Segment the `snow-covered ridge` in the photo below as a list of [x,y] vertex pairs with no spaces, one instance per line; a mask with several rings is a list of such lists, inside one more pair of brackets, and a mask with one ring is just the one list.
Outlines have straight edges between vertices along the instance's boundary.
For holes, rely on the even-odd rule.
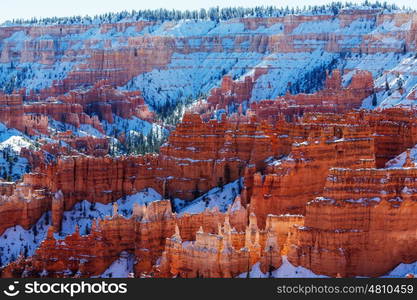
[[133,270],[135,259],[134,255],[124,251],[120,253],[120,257],[113,262],[108,268],[108,269],[99,276],[96,277],[103,278],[125,278],[130,277],[131,274],[133,274]]

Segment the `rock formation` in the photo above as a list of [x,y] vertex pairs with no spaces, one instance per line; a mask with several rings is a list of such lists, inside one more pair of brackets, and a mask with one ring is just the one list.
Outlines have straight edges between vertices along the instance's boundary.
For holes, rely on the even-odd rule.
[[332,169],[326,182],[323,194],[307,204],[304,226],[297,226],[291,234],[291,245],[289,249],[289,260],[296,265],[302,265],[317,273],[334,276],[338,273],[344,276],[379,276],[385,274],[401,262],[410,263],[417,259],[414,249],[416,245],[415,230],[416,224],[412,216],[416,208],[415,195],[415,176],[416,168],[403,169]]
[[[111,23],[0,26],[0,121],[8,130],[0,133],[0,166],[5,180],[0,180],[0,235],[18,224],[27,232],[46,214],[49,228],[44,241],[35,245],[36,251],[13,258],[1,268],[1,277],[89,277],[101,275],[124,251],[135,257],[134,277],[234,277],[249,271],[258,262],[262,273],[270,273],[281,266],[283,254],[294,264],[328,276],[381,276],[400,263],[410,263],[417,260],[415,181],[417,170],[411,148],[417,144],[416,88],[414,79],[415,59],[409,52],[416,50],[417,16],[415,12],[388,13],[364,7],[342,10],[334,14],[301,14],[276,17],[250,17],[218,21],[127,21]],[[63,229],[65,215],[82,200],[106,205],[113,203],[111,216],[96,218],[82,235],[78,228],[71,235]],[[134,203],[131,216],[122,216],[115,201],[137,193],[150,187],[160,194],[162,199],[145,204]],[[131,155],[125,148],[133,136],[159,149],[158,153]],[[181,207],[201,204],[207,208],[191,213],[181,213]],[[225,185],[237,181],[234,195],[223,196]],[[154,140],[155,130],[169,135],[165,143]],[[7,171],[21,172],[22,179],[11,183]],[[219,206],[228,196],[232,206]],[[17,135],[16,143],[8,135]]]

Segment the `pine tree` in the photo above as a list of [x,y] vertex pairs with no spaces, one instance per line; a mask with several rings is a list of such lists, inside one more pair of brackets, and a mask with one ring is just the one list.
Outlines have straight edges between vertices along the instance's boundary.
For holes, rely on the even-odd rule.
[[200,191],[198,187],[198,183],[196,183],[195,188],[193,192],[193,195],[194,199],[198,198],[200,195]]
[[377,97],[375,93],[374,93],[372,97],[372,106],[375,106],[373,107],[377,106],[378,102],[377,104]]

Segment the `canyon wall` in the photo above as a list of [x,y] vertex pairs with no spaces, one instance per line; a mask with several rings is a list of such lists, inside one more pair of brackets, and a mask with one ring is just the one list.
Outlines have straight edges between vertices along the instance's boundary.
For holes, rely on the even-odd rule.
[[34,255],[28,258],[19,257],[18,260],[6,266],[2,272],[2,277],[88,277],[101,275],[123,250],[136,255],[135,277],[233,277],[249,270],[254,263],[261,261],[261,271],[267,273],[281,265],[281,254],[286,252],[288,241],[288,227],[303,224],[303,218],[299,216],[268,216],[266,229],[258,228],[255,214],[248,217],[247,210],[236,201],[225,214],[215,210],[207,210],[200,214],[177,216],[172,213],[170,201],[154,201],[148,205],[135,205],[132,218],[126,218],[118,214],[118,207],[113,205],[113,215],[97,222],[93,221],[90,234],[80,235],[78,230],[62,239],[55,236],[55,226],[50,227],[46,238]]
[[[179,216],[173,214],[169,200],[154,201],[148,205],[135,205],[132,218],[126,218],[118,214],[118,209],[115,203],[113,207],[113,215],[97,222],[93,221],[90,234],[80,235],[78,228],[74,233],[63,238],[56,238],[54,232],[57,228],[53,226],[49,228],[47,236],[34,255],[26,259],[22,257],[5,267],[2,273],[2,277],[40,276],[55,277],[88,277],[101,275],[119,255],[121,251],[127,251],[137,256],[137,263],[135,271],[138,275],[151,273],[155,271],[153,267],[160,256],[165,246],[165,240],[173,235],[176,231],[180,231],[184,238],[195,239],[199,227],[213,233],[218,230],[218,224],[226,221],[242,231],[246,226],[248,216],[246,209],[241,206],[237,209],[231,209],[225,214],[215,211],[206,211],[200,214]],[[59,202],[59,196],[54,200]]]
[[[261,80],[261,86],[265,83],[284,91],[289,81],[295,84],[297,80],[289,76],[287,81],[271,80],[266,75],[281,67],[284,71],[287,66],[280,64],[278,56],[284,54],[281,61],[291,63],[285,54],[310,57],[311,66],[300,64],[296,71],[301,75],[324,62],[316,63],[316,58],[325,52],[335,59],[344,52],[370,56],[377,53],[400,53],[415,50],[415,13],[383,13],[378,9],[341,10],[337,15],[293,15],[271,18],[241,18],[216,22],[205,20],[181,22],[140,21],[109,24],[30,26],[5,26],[0,29],[0,63],[4,65],[4,84],[15,88],[26,87],[28,99],[44,100],[51,96],[58,96],[80,87],[93,85],[102,80],[113,86],[129,86],[129,82],[139,76],[144,82],[139,84],[138,89],[148,92],[154,89],[145,86],[146,81],[151,82],[155,72],[168,75],[165,84],[156,83],[156,90],[164,89],[172,91],[181,84],[168,76],[177,70],[187,73],[188,65],[181,57],[188,57],[189,62],[202,53],[212,53],[211,57],[195,59],[195,71],[208,76],[213,82],[208,90],[203,82],[196,82],[191,93],[185,89],[181,91],[189,96],[206,93],[212,88],[220,85],[219,79],[224,75],[236,77],[245,76],[254,71],[253,81]],[[219,103],[227,103],[231,100],[242,100],[247,92],[251,92],[253,83],[242,77],[243,82],[235,91],[235,96],[220,97],[214,90],[212,99]],[[152,94],[145,94],[144,98],[154,105],[158,106]],[[21,83],[13,84],[11,78],[17,74],[23,79]],[[219,63],[217,55],[225,52],[226,63]],[[263,71],[256,77],[256,69],[261,61]],[[34,76],[25,76],[25,69]],[[198,29],[193,29],[193,23],[198,23]],[[192,73],[193,78],[198,79],[198,74]],[[213,64],[218,70],[210,70]]]

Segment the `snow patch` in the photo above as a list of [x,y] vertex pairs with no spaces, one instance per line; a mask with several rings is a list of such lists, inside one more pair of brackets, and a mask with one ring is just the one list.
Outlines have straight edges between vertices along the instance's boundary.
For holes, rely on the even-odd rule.
[[134,268],[135,257],[134,255],[125,251],[120,252],[120,257],[111,264],[108,269],[99,276],[97,277],[102,278],[128,278],[134,271],[133,266]]

